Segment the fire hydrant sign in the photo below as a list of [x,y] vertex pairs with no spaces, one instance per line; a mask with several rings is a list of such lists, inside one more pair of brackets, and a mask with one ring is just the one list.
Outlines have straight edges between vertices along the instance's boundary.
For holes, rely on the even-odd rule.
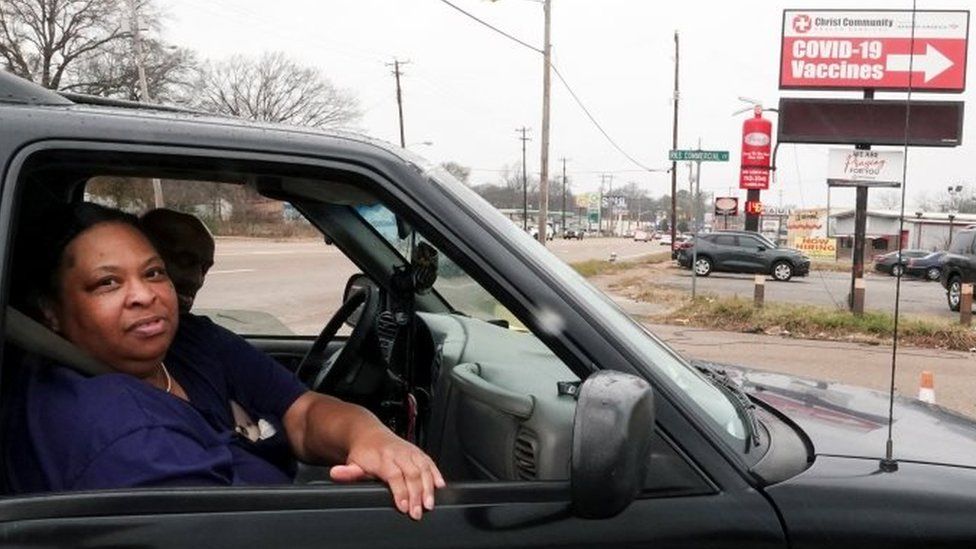
[[848,10],[784,10],[781,52],[780,89],[824,89],[865,88],[895,90],[907,90],[910,84],[914,91],[962,92],[965,88],[969,11],[915,11],[914,19],[911,11],[882,10],[876,11]]

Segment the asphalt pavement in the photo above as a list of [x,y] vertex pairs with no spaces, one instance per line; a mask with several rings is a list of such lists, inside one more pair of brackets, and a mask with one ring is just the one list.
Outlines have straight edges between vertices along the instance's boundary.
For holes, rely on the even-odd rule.
[[[851,284],[851,274],[845,273],[813,270],[807,277],[796,277],[788,282],[777,282],[768,277],[765,283],[765,299],[769,302],[789,302],[841,308],[846,308],[847,298]],[[907,314],[953,320],[958,318],[958,313],[951,313],[946,304],[945,291],[939,282],[907,277],[902,277],[900,293],[900,311]],[[715,272],[706,277],[697,277],[696,286],[698,291],[709,292],[724,296],[736,295],[751,298],[754,290],[754,275]],[[896,278],[886,274],[867,272],[865,278],[865,309],[893,313],[896,293]],[[673,267],[665,270],[655,282],[691,292],[691,270]]]

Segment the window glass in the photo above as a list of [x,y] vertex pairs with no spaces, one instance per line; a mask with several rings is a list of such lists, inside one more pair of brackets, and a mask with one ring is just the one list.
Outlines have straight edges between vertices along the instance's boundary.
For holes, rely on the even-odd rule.
[[975,233],[971,231],[959,232],[954,238],[949,249],[951,253],[962,254],[971,253]]
[[761,246],[768,248],[770,243],[762,242],[754,237],[746,236],[739,236],[739,246],[744,248],[748,248],[755,249]]
[[[306,221],[297,210],[288,203],[267,198],[242,185],[182,180],[161,180],[162,198],[166,208],[189,214],[200,220],[213,235],[215,243],[213,263],[193,303],[191,312],[211,317],[214,321],[241,335],[316,335],[341,304],[346,281],[359,270],[338,248],[326,244],[320,232]],[[151,183],[141,179],[110,177],[94,177],[86,184],[86,199],[141,215],[152,209],[154,199]]]
[[[524,329],[522,323],[478,283],[465,273],[460,267],[438,249],[438,276],[433,288],[455,310],[472,317],[487,320],[506,320],[514,327]],[[412,244],[409,238],[417,238],[417,243],[426,242],[437,250],[437,248],[421,236],[411,232],[402,239],[397,227],[395,214],[384,206],[378,205],[360,206],[356,208],[357,213],[391,244],[404,258],[409,259]]]
[[719,235],[714,238],[714,243],[719,246],[736,246],[736,240],[735,236],[731,235]]

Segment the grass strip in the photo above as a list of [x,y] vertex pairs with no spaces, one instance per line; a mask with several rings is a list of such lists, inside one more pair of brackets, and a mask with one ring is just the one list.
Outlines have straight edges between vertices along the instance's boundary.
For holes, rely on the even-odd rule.
[[[762,308],[754,307],[752,301],[735,297],[724,298],[711,296],[704,296],[687,302],[656,320],[674,324],[684,324],[725,330],[788,336],[797,338],[854,341],[869,343],[890,343],[893,337],[894,321],[892,314],[878,312],[868,312],[858,316],[847,311],[817,306],[783,303],[768,303]],[[902,316],[899,324],[900,343],[914,346],[967,351],[976,348],[976,332],[964,326],[931,320]]]
[[629,261],[619,261],[611,262],[607,260],[592,259],[573,263],[569,265],[583,276],[588,278],[593,276],[617,273],[643,266],[662,263],[671,260],[670,251],[651,253],[638,259]]

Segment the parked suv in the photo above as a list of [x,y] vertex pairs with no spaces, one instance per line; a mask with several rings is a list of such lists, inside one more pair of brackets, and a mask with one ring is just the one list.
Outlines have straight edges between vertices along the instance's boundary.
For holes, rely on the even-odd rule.
[[976,250],[974,246],[976,239],[976,228],[967,228],[956,233],[952,240],[948,252],[943,259],[940,282],[946,290],[948,307],[953,311],[958,311],[960,307],[961,289],[961,283],[973,283],[976,279]]
[[762,235],[745,231],[723,231],[699,236],[694,244],[679,250],[677,259],[680,266],[687,268],[692,268],[692,259],[695,254],[694,267],[697,276],[707,276],[714,271],[720,271],[742,273],[769,273],[775,280],[788,281],[794,276],[805,276],[809,273],[810,263],[809,258],[797,250],[778,247]]

